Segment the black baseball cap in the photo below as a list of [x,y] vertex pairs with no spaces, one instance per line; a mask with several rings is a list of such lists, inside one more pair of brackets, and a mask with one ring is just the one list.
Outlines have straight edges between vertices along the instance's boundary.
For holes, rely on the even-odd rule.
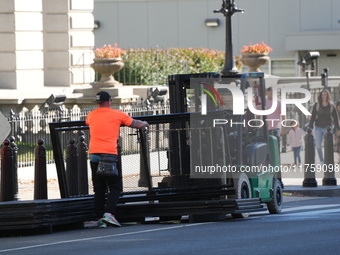
[[94,102],[98,103],[101,103],[107,101],[111,101],[111,97],[109,93],[105,91],[101,91],[97,93],[96,96],[96,101]]

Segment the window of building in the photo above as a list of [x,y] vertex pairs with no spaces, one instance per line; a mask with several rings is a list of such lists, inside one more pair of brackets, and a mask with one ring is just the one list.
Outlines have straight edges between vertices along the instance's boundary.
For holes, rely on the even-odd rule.
[[294,60],[271,60],[271,74],[276,76],[283,77],[291,77],[295,76],[295,67],[296,65]]

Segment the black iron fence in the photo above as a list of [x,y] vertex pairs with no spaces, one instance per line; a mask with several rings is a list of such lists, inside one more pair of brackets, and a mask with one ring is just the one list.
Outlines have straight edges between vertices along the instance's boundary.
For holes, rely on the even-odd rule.
[[[304,127],[309,121],[307,117],[296,107],[296,105],[289,104],[288,106],[287,104],[286,119],[291,119],[298,120],[300,125],[300,127]],[[310,112],[312,112],[312,108],[315,102],[316,103],[317,102],[317,98],[320,93],[326,88],[321,86],[320,87],[311,89],[310,91],[311,95],[311,99],[308,104],[304,105]],[[340,99],[340,92],[339,87],[330,87],[329,89],[334,103]],[[298,99],[299,98],[304,97],[306,96],[301,94],[293,92],[295,93],[287,94],[287,98],[293,99],[294,98]],[[279,99],[280,97],[280,90],[279,92]]]
[[[34,149],[36,146],[38,139],[43,139],[47,155],[47,163],[53,163],[54,161],[50,133],[48,123],[52,122],[84,120],[89,112],[95,108],[81,108],[75,107],[72,109],[64,109],[61,111],[55,111],[43,112],[38,109],[36,110],[17,113],[13,111],[7,116],[7,118],[11,125],[11,131],[10,136],[12,141],[20,148],[18,151],[18,167],[33,166],[34,160]],[[168,101],[162,103],[151,105],[146,103],[146,101],[141,101],[137,103],[121,106],[113,106],[113,108],[124,111],[131,116],[140,116],[162,114],[170,113],[170,106]],[[286,119],[291,119],[298,120],[301,127],[304,127],[309,121],[303,113],[293,105],[287,105],[287,114]],[[324,89],[324,87],[320,87],[311,90],[312,98],[308,107],[310,111],[312,106],[316,102],[318,94]],[[340,95],[339,86],[330,88],[333,101],[339,100]],[[297,98],[301,95],[292,93],[292,95],[288,95],[289,98]],[[285,147],[285,138],[284,136],[282,146]]]
[[[18,167],[22,167],[33,166],[34,160],[34,150],[37,144],[38,139],[44,139],[44,146],[46,147],[47,163],[54,163],[54,159],[51,140],[49,127],[48,123],[54,122],[71,121],[85,120],[88,113],[96,108],[83,108],[85,109],[76,108],[72,109],[64,109],[61,111],[56,110],[56,111],[43,112],[38,109],[36,110],[17,113],[12,110],[7,118],[11,125],[11,129],[10,138],[17,146],[19,148],[17,152],[18,156]],[[113,108],[123,111],[132,116],[140,116],[160,114],[165,114],[169,113],[169,106],[168,102],[151,105],[146,104],[146,103],[142,101],[138,103],[121,106],[113,106]]]
[[[288,106],[287,104],[286,115],[286,120],[294,120],[298,121],[300,127],[306,130],[309,123],[309,117],[302,113],[300,109],[299,109],[294,105],[289,104]],[[310,90],[311,95],[311,99],[307,104],[306,102],[305,106],[311,113],[314,105],[317,101],[318,95],[326,88],[320,85],[320,87],[314,88]],[[340,100],[340,88],[339,86],[337,87],[330,87],[328,88],[331,94],[334,103]],[[281,137],[282,152],[286,152],[287,150],[286,146],[287,142],[287,136],[286,134]],[[306,96],[298,93],[292,93],[287,95],[287,98],[293,99],[294,98],[298,99],[299,98],[304,97]],[[281,98],[280,91],[279,92],[279,98]],[[290,123],[286,123],[286,125],[290,125]],[[289,131],[290,130],[287,130],[287,135]]]

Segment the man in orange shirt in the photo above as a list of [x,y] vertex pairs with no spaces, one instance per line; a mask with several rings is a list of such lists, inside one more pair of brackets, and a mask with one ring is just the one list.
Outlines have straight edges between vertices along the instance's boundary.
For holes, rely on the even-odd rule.
[[[113,154],[117,156],[117,142],[121,125],[141,129],[150,126],[146,121],[135,120],[121,111],[110,108],[111,104],[111,97],[109,93],[105,91],[101,91],[97,93],[95,102],[98,104],[98,108],[89,113],[86,119],[86,123],[89,127],[90,131],[90,140],[89,147],[90,161],[94,191],[95,208],[98,219],[98,227],[106,227],[107,223],[116,226],[120,226],[120,223],[115,219],[114,215],[121,191],[122,191],[122,175],[121,171],[118,176],[109,177],[96,175],[100,156],[102,153]],[[106,205],[105,202],[105,195],[107,186],[108,188],[108,195]]]

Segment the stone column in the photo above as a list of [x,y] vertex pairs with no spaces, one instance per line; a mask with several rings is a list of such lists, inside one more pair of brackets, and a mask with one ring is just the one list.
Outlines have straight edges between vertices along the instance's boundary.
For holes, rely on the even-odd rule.
[[94,37],[93,33],[94,19],[92,12],[93,10],[93,0],[43,0],[44,28],[44,49],[45,81],[45,86],[70,86],[76,84],[80,84],[89,83],[94,80],[94,72],[90,67],[93,57]]
[[43,39],[42,4],[42,0],[0,0],[0,61],[0,89],[16,89],[22,92],[31,91],[36,91],[44,86],[43,57]]

